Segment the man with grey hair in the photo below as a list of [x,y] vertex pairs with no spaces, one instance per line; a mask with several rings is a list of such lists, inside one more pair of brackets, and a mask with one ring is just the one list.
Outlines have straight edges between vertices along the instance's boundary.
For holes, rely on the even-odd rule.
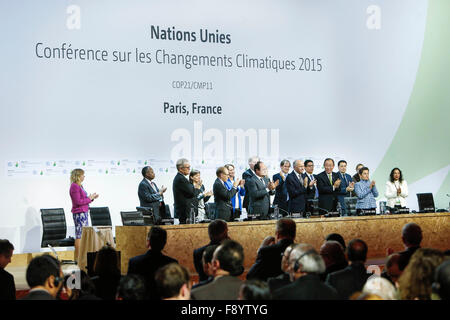
[[294,170],[287,176],[286,181],[287,191],[289,196],[288,207],[290,213],[301,213],[303,216],[305,212],[305,195],[307,190],[308,182],[307,178],[303,178],[304,169],[304,165],[303,161],[299,160],[295,160],[293,163]]
[[[248,161],[249,169],[245,171],[242,175],[242,179],[246,181],[247,181],[254,176],[256,176],[254,169],[255,164],[261,160],[258,156],[251,156]],[[248,187],[246,184],[244,185],[245,193],[242,207],[245,208],[248,212],[249,198],[248,191]]]
[[362,293],[374,294],[384,300],[397,300],[397,293],[396,289],[392,283],[388,280],[379,276],[373,275],[368,279],[363,288]]
[[292,250],[289,259],[291,277],[294,281],[294,282],[275,291],[273,295],[275,300],[336,300],[338,297],[336,291],[331,287],[323,283],[320,279],[320,274],[325,272],[325,264],[322,258],[316,250],[310,244],[296,244]]
[[194,190],[194,185],[189,181],[190,165],[189,161],[183,158],[176,161],[176,167],[178,172],[173,181],[173,185],[172,186],[173,190],[174,202],[174,216],[179,219],[179,224],[185,224],[188,216],[190,212],[191,208],[190,204],[195,195]]

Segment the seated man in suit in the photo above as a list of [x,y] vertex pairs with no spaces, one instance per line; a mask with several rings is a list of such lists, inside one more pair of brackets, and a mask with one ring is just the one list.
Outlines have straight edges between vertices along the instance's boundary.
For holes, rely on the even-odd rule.
[[368,250],[367,245],[363,240],[358,239],[354,239],[349,242],[347,249],[348,260],[350,261],[350,265],[344,269],[331,273],[326,277],[326,283],[335,288],[338,293],[340,299],[347,300],[354,293],[362,290],[364,285],[371,274],[367,273],[366,269],[364,264],[366,260]]
[[304,216],[305,208],[305,197],[308,178],[307,177],[303,178],[304,165],[303,161],[299,160],[295,160],[293,164],[294,170],[290,173],[286,179],[287,190],[289,195],[289,213],[300,213]]
[[190,276],[188,270],[183,266],[176,263],[171,263],[164,266],[157,271],[155,275],[155,281],[157,288],[159,294],[162,300],[190,300],[190,293],[191,289],[190,280]]
[[265,238],[257,252],[256,260],[254,264],[248,272],[247,279],[257,279],[265,281],[270,277],[275,277],[282,274],[281,265],[282,255],[286,248],[294,242],[296,234],[296,223],[291,219],[283,218],[278,220],[277,221],[275,231],[275,238],[271,236]]
[[337,194],[339,191],[341,181],[338,174],[333,171],[335,165],[333,159],[327,158],[324,162],[324,166],[325,170],[316,176],[317,180],[317,186],[319,194],[319,208],[324,209],[329,212],[336,212],[337,208]]
[[229,190],[226,185],[229,175],[227,167],[219,167],[216,171],[217,178],[213,186],[213,190],[215,206],[216,213],[215,215],[215,219],[222,219],[226,221],[231,221],[232,212],[232,208],[231,199],[235,196],[238,191],[237,188],[238,186],[243,187],[245,182],[244,180],[235,180],[233,183],[233,187]]
[[320,249],[320,254],[325,262],[326,270],[321,276],[321,280],[325,282],[327,275],[333,272],[344,269],[349,265],[346,259],[344,250],[342,246],[339,242],[332,240],[324,242]]
[[218,245],[208,245],[203,252],[202,263],[203,271],[207,278],[206,280],[200,281],[191,288],[193,289],[209,283],[214,280],[213,275],[212,260],[215,249],[217,249]]
[[193,259],[195,268],[199,276],[199,281],[205,281],[209,277],[205,273],[203,269],[202,259],[204,250],[209,246],[214,245],[219,245],[224,239],[229,239],[227,223],[223,220],[217,219],[213,221],[208,225],[208,234],[210,242],[206,245],[194,250],[193,255]]
[[38,256],[32,259],[27,268],[26,273],[26,280],[30,288],[31,288],[28,294],[20,300],[55,300],[59,293],[63,285],[64,278],[59,261],[48,254],[43,254],[45,255]]
[[249,196],[249,202],[248,213],[251,215],[255,215],[261,217],[259,218],[265,220],[269,219],[270,200],[270,196],[275,194],[275,189],[279,183],[278,179],[275,183],[270,181],[267,177],[267,168],[263,162],[259,161],[254,165],[256,176],[251,177],[246,183]]
[[290,255],[289,262],[291,266],[291,278],[294,279],[294,282],[275,291],[273,295],[274,300],[336,300],[338,297],[336,291],[331,287],[323,283],[320,279],[320,274],[325,271],[325,264],[322,258],[314,249],[310,244],[296,244],[292,250]]
[[244,251],[242,246],[238,242],[231,240],[225,240],[215,251],[213,257],[213,266],[214,280],[208,284],[192,290],[191,295],[192,299],[197,300],[234,300],[238,299],[240,287],[243,282],[237,277],[242,274],[244,270],[243,264],[244,260]]
[[347,163],[345,160],[340,160],[338,163],[339,177],[341,181],[341,182],[337,196],[338,201],[340,204],[341,208],[342,216],[348,216],[348,213],[344,199],[346,197],[350,197],[352,192],[354,189],[355,182],[352,181],[352,177],[348,174],[346,173]]
[[176,167],[178,172],[173,181],[173,185],[172,186],[173,190],[174,202],[174,217],[179,219],[179,224],[186,224],[187,217],[188,217],[191,211],[191,204],[192,200],[195,196],[194,185],[190,182],[189,178],[190,168],[190,162],[186,159],[179,159],[176,163]]
[[14,277],[10,273],[5,270],[6,266],[11,262],[11,258],[13,254],[14,248],[13,244],[6,240],[0,239],[0,301],[7,300],[16,300],[16,290],[15,286]]
[[138,189],[138,195],[140,202],[140,207],[147,207],[152,208],[153,213],[155,220],[155,224],[159,224],[162,218],[162,214],[161,210],[165,210],[165,206],[163,194],[167,189],[166,187],[162,186],[161,191],[152,180],[156,177],[153,169],[149,166],[145,166],[142,170],[143,179],[140,183]]
[[154,225],[150,230],[147,236],[147,246],[148,250],[145,254],[134,257],[129,260],[128,270],[128,274],[136,274],[142,276],[145,280],[147,295],[150,299],[159,299],[158,295],[155,289],[155,283],[154,279],[155,273],[159,268],[170,263],[178,263],[176,259],[166,256],[161,252],[166,244],[167,238],[167,233],[165,229]]
[[286,216],[288,212],[288,196],[286,184],[285,182],[290,170],[291,165],[289,160],[282,160],[280,164],[281,171],[273,176],[273,180],[274,182],[278,180],[279,182],[278,186],[276,187],[274,200],[272,205],[277,205],[280,209],[282,216]]
[[[254,169],[255,164],[260,161],[260,158],[256,156],[252,156],[254,157],[250,157],[248,161],[249,169],[245,171],[242,175],[242,179],[246,181],[256,175]],[[244,207],[248,213],[249,196],[248,193],[248,185],[244,185],[245,193],[243,203],[243,209]]]
[[276,290],[277,290],[284,286],[289,285],[292,281],[290,274],[291,274],[291,268],[290,270],[289,260],[290,254],[295,246],[294,242],[286,248],[282,256],[281,265],[281,269],[283,273],[276,277],[271,277],[267,279],[267,283],[269,287],[269,289],[272,295]]

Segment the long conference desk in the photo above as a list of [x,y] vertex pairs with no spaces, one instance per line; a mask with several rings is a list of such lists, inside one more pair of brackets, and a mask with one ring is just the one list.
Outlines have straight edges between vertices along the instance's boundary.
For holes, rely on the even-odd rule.
[[[384,257],[386,253],[386,248],[392,248],[395,252],[404,250],[401,237],[401,230],[406,223],[415,222],[421,226],[423,233],[422,247],[429,247],[444,250],[450,249],[450,213],[411,214],[326,218],[294,219],[296,223],[296,243],[309,243],[319,250],[326,236],[331,233],[338,233],[342,235],[347,243],[352,239],[357,238],[363,239],[368,245],[368,259]],[[167,243],[164,249],[163,253],[176,259],[190,271],[191,275],[196,275],[193,260],[193,250],[209,243],[208,230],[208,224],[194,224],[190,225],[171,225],[161,226],[167,230]],[[274,235],[276,220],[265,220],[263,221],[229,222],[228,227],[230,237],[243,245],[245,258],[244,266],[247,272],[255,260],[257,250],[265,236]],[[116,226],[116,249],[121,252],[121,274],[127,274],[129,258],[146,253],[146,239],[150,226]]]

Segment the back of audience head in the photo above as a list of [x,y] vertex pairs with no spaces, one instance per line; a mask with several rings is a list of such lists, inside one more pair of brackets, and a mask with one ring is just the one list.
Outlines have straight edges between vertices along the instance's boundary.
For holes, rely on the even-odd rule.
[[431,300],[432,286],[435,270],[444,260],[444,255],[441,251],[434,249],[424,248],[422,249],[417,249],[412,256],[410,261],[405,269],[399,279],[399,290],[401,299],[406,300]]
[[107,245],[101,248],[96,255],[94,266],[94,273],[99,276],[104,275],[120,275],[120,271],[118,255],[116,250],[112,247]]
[[206,275],[209,276],[213,276],[213,272],[212,261],[215,249],[216,250],[218,246],[219,245],[211,245],[206,247],[203,253],[202,259],[203,269]]
[[346,263],[346,260],[344,252],[342,246],[339,242],[331,240],[332,241],[327,241],[321,246],[320,250],[320,254],[322,257],[325,263],[326,267],[328,267],[337,264],[342,264]]
[[238,300],[270,300],[271,296],[268,284],[265,282],[258,280],[246,280],[241,286]]
[[144,300],[146,296],[145,282],[139,275],[131,274],[121,278],[118,288],[117,293],[116,300]]
[[344,239],[340,234],[336,233],[331,233],[326,236],[325,241],[336,241],[340,243],[345,253],[346,247],[345,241]]
[[355,262],[360,262],[364,263],[366,261],[368,249],[367,245],[363,240],[359,239],[354,239],[349,242],[347,249],[347,252],[348,260],[354,263]]
[[225,221],[221,219],[216,219],[211,222],[208,226],[208,234],[211,241],[215,243],[219,243],[223,240],[228,238],[228,227],[226,221]]
[[407,223],[402,229],[402,239],[406,247],[413,247],[420,246],[420,244],[422,240],[422,231],[419,225],[415,223]]
[[296,235],[296,225],[295,221],[289,218],[282,218],[276,221],[276,230],[275,232],[278,239],[284,239],[284,238],[293,240],[294,242]]
[[243,264],[244,260],[244,251],[242,245],[237,242],[233,240],[225,240],[214,252],[213,258],[212,262],[215,276],[228,274],[232,276],[238,276],[242,274],[244,270]]
[[364,286],[362,292],[368,294],[373,294],[379,297],[384,300],[396,300],[397,296],[396,288],[392,285],[390,281],[386,279],[379,276],[371,276],[367,281]]
[[153,251],[157,252],[161,252],[164,248],[166,244],[167,240],[167,231],[164,229],[160,227],[156,226],[152,226],[147,236],[147,243],[149,248]]
[[434,282],[432,285],[432,291],[439,296],[439,299],[444,300],[450,300],[450,260],[446,260],[436,268],[434,276]]
[[296,244],[292,250],[289,258],[291,273],[295,279],[305,274],[314,274],[318,275],[324,273],[326,269],[325,264],[322,258],[312,246],[308,244]]
[[6,239],[0,239],[0,269],[4,269],[11,261],[11,258],[13,254],[14,248],[14,246]]
[[59,261],[55,258],[47,254],[43,254],[45,255],[38,256],[32,259],[27,268],[26,273],[26,280],[28,284],[31,289],[38,287],[41,287],[54,297],[56,297],[59,291],[63,284],[63,276]]
[[185,267],[176,263],[169,263],[156,271],[155,278],[157,289],[162,299],[169,300],[190,300],[190,289],[191,289],[189,272]]
[[397,283],[400,276],[401,276],[402,272],[400,269],[399,264],[400,258],[401,258],[400,254],[396,253],[389,255],[386,261],[386,272],[389,277],[392,281],[393,283]]

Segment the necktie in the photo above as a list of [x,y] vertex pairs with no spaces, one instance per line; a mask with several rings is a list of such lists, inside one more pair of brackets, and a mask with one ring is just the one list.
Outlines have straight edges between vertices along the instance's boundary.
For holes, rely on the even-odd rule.
[[329,180],[331,185],[333,185],[332,181],[332,177],[331,172],[329,175],[328,173]]
[[265,186],[265,183],[263,178],[260,178],[260,179],[264,186]]

